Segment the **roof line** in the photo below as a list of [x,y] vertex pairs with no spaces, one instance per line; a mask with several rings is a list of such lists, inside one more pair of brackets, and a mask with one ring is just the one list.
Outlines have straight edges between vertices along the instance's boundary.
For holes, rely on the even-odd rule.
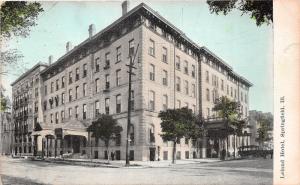
[[30,73],[37,68],[37,67],[42,66],[48,67],[48,64],[41,62],[39,62],[36,64],[24,73],[18,78],[13,82],[12,81],[11,86],[13,86],[15,84]]

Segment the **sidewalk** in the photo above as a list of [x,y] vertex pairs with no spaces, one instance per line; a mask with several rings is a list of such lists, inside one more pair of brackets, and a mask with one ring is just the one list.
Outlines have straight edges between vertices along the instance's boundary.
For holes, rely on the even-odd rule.
[[65,164],[76,165],[93,167],[97,167],[118,168],[142,168],[163,167],[170,167],[176,165],[192,164],[199,163],[205,163],[218,162],[221,160],[217,159],[190,159],[176,160],[174,165],[171,160],[155,161],[130,161],[130,165],[129,167],[125,166],[125,160],[120,160],[116,161],[116,160],[112,161],[110,160],[107,164],[107,160],[101,159],[71,159],[51,158],[46,158],[46,159],[42,161]]

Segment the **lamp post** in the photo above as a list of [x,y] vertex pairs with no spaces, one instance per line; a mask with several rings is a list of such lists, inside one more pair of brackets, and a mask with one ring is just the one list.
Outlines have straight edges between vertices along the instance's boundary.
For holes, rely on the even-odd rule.
[[137,68],[132,65],[134,65],[134,61],[136,57],[139,45],[138,43],[136,51],[132,54],[134,55],[133,57],[131,53],[128,54],[130,55],[129,58],[130,58],[129,65],[125,65],[129,67],[129,72],[128,70],[129,75],[129,79],[128,102],[128,110],[127,125],[127,129],[126,146],[126,166],[128,166],[130,165],[129,158],[129,144],[130,136],[129,138],[130,133],[131,111],[131,91],[132,79],[132,75],[136,75],[132,72],[133,67],[135,69]]

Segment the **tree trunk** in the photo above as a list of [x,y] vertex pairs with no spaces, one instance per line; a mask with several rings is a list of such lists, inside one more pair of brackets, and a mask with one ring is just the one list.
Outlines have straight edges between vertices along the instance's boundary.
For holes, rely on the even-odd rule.
[[109,154],[109,148],[110,147],[106,146],[107,152],[107,163],[111,162],[110,161],[109,156],[110,152]]
[[107,163],[109,163],[110,162],[109,157],[110,153],[109,152],[109,139],[106,143],[106,147],[107,151],[106,149],[107,153]]
[[236,156],[235,150],[236,146],[236,135],[234,133],[234,159]]
[[226,158],[228,159],[229,148],[228,144],[229,146],[229,141],[228,136],[227,134],[226,143]]
[[172,160],[172,164],[175,164],[175,160],[176,148],[176,140],[172,142],[175,143],[173,145],[173,149]]

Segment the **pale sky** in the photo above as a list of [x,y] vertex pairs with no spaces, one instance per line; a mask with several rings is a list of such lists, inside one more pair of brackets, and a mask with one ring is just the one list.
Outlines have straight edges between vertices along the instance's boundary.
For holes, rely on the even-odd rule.
[[[247,15],[241,16],[241,12],[234,11],[225,16],[221,15],[210,14],[208,6],[205,1],[171,1],[148,1],[145,3],[174,25],[185,33],[188,37],[201,46],[205,46],[233,67],[233,70],[247,79],[253,84],[249,94],[250,110],[258,110],[266,112],[273,112],[273,31],[272,25],[264,25],[258,28],[253,20]],[[88,36],[88,27],[91,23],[96,25],[96,32],[100,31],[117,19],[121,16],[121,5],[122,1],[107,1],[105,2],[41,2],[44,10],[40,15],[37,21],[38,26],[32,27],[29,38],[14,38],[8,43],[11,48],[16,48],[22,52],[24,58],[20,61],[21,65],[29,69],[40,61],[44,62],[48,62],[48,56],[53,55],[55,61],[65,53],[65,45],[67,41],[71,41],[74,46],[85,40]],[[10,84],[22,73],[21,70],[16,70],[16,66],[11,66],[9,75],[4,77],[6,81],[4,85],[7,90],[7,94],[11,92]],[[131,9],[143,1],[134,1],[129,3]]]

